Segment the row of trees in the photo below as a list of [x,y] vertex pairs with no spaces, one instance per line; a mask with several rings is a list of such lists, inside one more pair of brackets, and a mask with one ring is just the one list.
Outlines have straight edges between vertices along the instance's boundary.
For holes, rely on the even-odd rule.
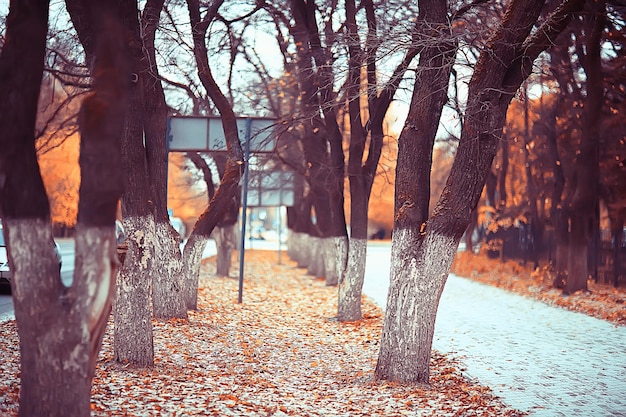
[[[587,289],[587,276],[596,274],[596,257],[599,250],[597,240],[601,221],[598,207],[600,203],[607,218],[603,227],[610,228],[614,250],[612,281],[616,286],[620,273],[619,244],[623,239],[626,186],[624,171],[624,156],[626,152],[622,129],[617,127],[624,115],[624,85],[622,68],[624,41],[624,9],[603,9],[604,5],[595,5],[600,9],[591,11],[568,27],[567,36],[540,61],[541,70],[530,79],[520,93],[520,99],[511,106],[501,149],[491,177],[487,183],[487,201],[497,209],[497,217],[521,218],[530,226],[534,260],[551,250],[550,239],[554,248],[556,285],[564,287],[566,293]],[[537,98],[528,98],[533,88],[543,92]],[[585,219],[573,220],[573,212]],[[571,226],[582,221],[581,229]],[[584,251],[578,246],[587,241]]]
[[[135,366],[153,365],[151,318],[187,318],[187,310],[196,308],[200,256],[210,234],[218,224],[228,226],[224,215],[232,209],[245,161],[237,133],[234,109],[249,105],[266,108],[282,125],[276,157],[298,173],[296,206],[287,213],[294,238],[289,250],[304,261],[313,259],[299,243],[307,234],[321,238],[323,272],[329,285],[338,284],[338,316],[341,321],[359,320],[365,259],[369,198],[386,135],[385,118],[393,98],[408,90],[410,110],[398,143],[391,280],[376,378],[408,382],[428,382],[428,366],[438,302],[457,247],[481,195],[499,145],[509,103],[533,70],[533,63],[543,50],[561,42],[559,35],[583,8],[585,0],[566,0],[553,5],[540,0],[501,3],[418,0],[417,5],[404,2],[290,0],[287,5],[269,1],[247,3],[148,0],[139,14],[136,1],[126,0],[103,6],[82,0],[65,1],[83,53],[50,64],[46,73],[66,86],[90,85],[90,95],[82,101],[79,120],[81,139],[81,182],[76,241],[77,257],[74,284],[66,289],[53,265],[49,206],[35,155],[37,101],[43,73],[48,20],[48,1],[38,0],[36,8],[11,1],[0,62],[0,94],[6,98],[0,122],[3,131],[0,170],[3,217],[15,272],[13,287],[22,353],[22,384],[20,408],[21,415],[88,415],[90,386],[100,342],[115,290],[114,333],[115,360]],[[166,118],[171,106],[182,101],[180,91],[189,96],[193,114],[220,113],[229,149],[219,166],[221,181],[194,227],[181,255],[166,211]],[[439,200],[431,211],[430,190],[433,150],[442,112],[447,102],[463,116],[455,159]],[[283,71],[277,76],[249,32],[261,28],[275,37]],[[129,248],[122,266],[114,254],[113,224],[120,195]],[[250,70],[256,84],[245,94],[238,94],[235,74],[239,66]],[[590,1],[583,16],[598,18],[615,7]],[[350,194],[350,237],[347,232],[344,204],[344,174],[348,177]],[[467,85],[468,100],[449,100],[449,92]],[[206,160],[190,155],[194,164],[207,173]],[[193,71],[185,70],[185,56],[192,57]],[[17,54],[19,50],[29,50],[28,60]],[[28,178],[32,186],[23,187],[21,178]]]

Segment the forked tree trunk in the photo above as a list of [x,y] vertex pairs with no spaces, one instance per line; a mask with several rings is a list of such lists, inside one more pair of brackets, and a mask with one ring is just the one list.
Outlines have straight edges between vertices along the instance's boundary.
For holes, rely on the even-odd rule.
[[[456,156],[448,179],[432,217],[428,217],[428,193],[412,188],[428,183],[433,142],[440,111],[444,103],[451,59],[456,45],[445,37],[446,6],[438,2],[420,1],[419,6],[424,15],[427,30],[437,28],[443,32],[429,32],[429,38],[437,37],[443,41],[426,47],[421,53],[411,109],[401,136],[397,168],[395,216],[392,248],[391,283],[383,327],[380,352],[376,368],[376,378],[409,383],[428,383],[430,354],[438,304],[459,242],[470,221],[471,212],[477,205],[500,140],[507,108],[516,91],[527,76],[537,55],[551,44],[556,36],[569,23],[569,15],[582,7],[582,0],[566,1],[530,36],[542,8],[544,1],[512,0],[500,26],[490,38],[480,56],[470,83],[465,121]],[[421,163],[414,172],[410,169]]]
[[[16,266],[12,284],[16,318],[20,337],[21,356],[20,415],[27,416],[43,415],[50,416],[88,416],[90,412],[90,391],[98,353],[110,310],[113,293],[115,267],[117,263],[114,239],[111,228],[78,226],[76,237],[76,257],[75,282],[71,288],[65,288],[60,279],[58,264],[52,250],[52,230],[49,223],[39,220],[10,220],[5,223],[11,245],[12,262]],[[38,285],[42,285],[43,293],[36,290]],[[44,242],[41,247],[32,242]]]
[[[20,338],[20,416],[46,415],[57,416],[88,416],[91,381],[89,377],[89,346],[87,320],[77,315],[81,312],[78,305],[63,306],[58,300],[58,293],[68,293],[61,282],[57,263],[53,261],[51,250],[52,232],[49,221],[17,220],[4,222],[13,268],[12,288],[16,319]],[[45,292],[33,291],[40,285]]]
[[[394,220],[390,282],[378,360],[375,373],[376,379],[428,383],[430,352],[438,303],[447,274],[442,272],[446,265],[445,255],[451,248],[445,246],[446,241],[440,232],[427,231],[426,223],[429,215],[430,171],[436,128],[446,97],[446,91],[456,45],[445,37],[443,29],[446,25],[447,2],[421,0],[419,4],[420,14],[418,21],[424,21],[419,29],[425,38],[439,40],[426,46],[420,54],[417,76],[413,92],[410,111],[400,137],[396,173]],[[435,245],[442,253],[434,253]],[[460,143],[459,154],[463,150]],[[432,260],[425,256],[434,256]]]
[[75,272],[72,287],[66,288],[61,280],[58,261],[54,253],[49,205],[37,162],[34,136],[38,94],[41,83],[49,6],[47,1],[11,2],[4,45],[0,57],[0,96],[8,100],[0,101],[0,179],[0,199],[4,230],[13,274],[11,281],[16,319],[20,341],[20,416],[81,417],[90,416],[90,391],[98,354],[110,311],[117,258],[115,250],[114,226],[116,206],[123,189],[120,161],[120,139],[123,123],[127,80],[129,76],[125,63],[127,59],[114,8],[99,4],[94,6],[99,9],[93,20],[95,50],[93,93],[84,99],[79,116],[81,181],[76,236]]

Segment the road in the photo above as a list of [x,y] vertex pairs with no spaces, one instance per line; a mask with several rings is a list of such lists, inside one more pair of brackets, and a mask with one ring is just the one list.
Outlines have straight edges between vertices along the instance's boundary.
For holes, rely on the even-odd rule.
[[[619,327],[605,321],[552,306],[450,274],[441,298],[436,321],[433,348],[457,358],[465,368],[466,376],[490,388],[507,403],[517,409],[530,412],[532,417],[573,417],[626,416],[626,326]],[[384,308],[386,304],[390,267],[390,248],[388,244],[369,242],[364,293]]]
[[[74,249],[74,240],[70,238],[61,238],[59,239],[55,239],[58,244],[62,258],[61,277],[65,285],[70,286],[73,278],[75,254]],[[3,293],[0,293],[0,323],[5,321],[14,319],[14,311],[12,297],[8,288],[8,287],[2,289]],[[214,255],[216,252],[215,242],[213,240],[209,240],[203,256],[208,257]]]
[[[61,277],[63,281],[66,285],[70,285],[72,281],[74,268],[74,240],[62,238],[60,239],[55,239],[58,244],[62,258]],[[13,311],[13,304],[12,297],[8,288],[4,288],[2,294],[0,294],[0,322],[13,319],[14,318]]]

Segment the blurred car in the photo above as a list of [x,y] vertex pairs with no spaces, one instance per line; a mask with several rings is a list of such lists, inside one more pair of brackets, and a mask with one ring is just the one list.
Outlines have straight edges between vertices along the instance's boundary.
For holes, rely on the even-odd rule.
[[126,240],[125,231],[121,221],[116,219],[115,224],[115,233],[117,245],[123,244],[122,243]]
[[[9,283],[12,276],[8,261],[8,256],[7,249],[4,237],[3,229],[0,228],[0,283]],[[60,271],[62,264],[62,258],[58,244],[54,241],[53,241],[56,258],[57,258]]]
[[169,219],[172,226],[180,236],[180,243],[181,243],[185,240],[186,234],[186,227],[182,219],[177,217],[170,216]]

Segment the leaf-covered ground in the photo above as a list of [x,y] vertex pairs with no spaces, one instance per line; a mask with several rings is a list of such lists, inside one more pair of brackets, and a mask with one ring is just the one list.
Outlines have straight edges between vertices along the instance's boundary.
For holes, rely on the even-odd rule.
[[615,288],[611,286],[588,281],[589,292],[580,291],[568,296],[562,295],[562,291],[551,286],[554,278],[549,268],[543,267],[533,271],[530,261],[525,267],[516,261],[511,260],[503,262],[498,259],[490,259],[484,255],[474,255],[469,252],[462,252],[457,255],[451,271],[457,275],[520,294],[556,306],[579,312],[620,325],[626,325],[626,288],[621,287]]
[[[292,264],[276,265],[276,257],[262,251],[246,252],[246,277],[242,304],[237,303],[237,279],[214,277],[213,261],[205,262],[201,273],[199,310],[191,314],[189,321],[154,322],[155,364],[154,369],[131,369],[112,362],[112,335],[110,329],[105,338],[95,379],[92,397],[92,416],[463,416],[520,416],[524,414],[507,407],[491,394],[490,390],[464,378],[458,364],[433,351],[430,386],[405,386],[373,380],[373,373],[377,357],[382,320],[381,310],[368,299],[363,300],[364,320],[343,324],[336,321],[336,288],[326,287],[323,280],[314,279]],[[0,364],[0,416],[16,416],[19,387],[19,351],[15,323],[11,321],[0,325],[0,348],[3,360]]]

